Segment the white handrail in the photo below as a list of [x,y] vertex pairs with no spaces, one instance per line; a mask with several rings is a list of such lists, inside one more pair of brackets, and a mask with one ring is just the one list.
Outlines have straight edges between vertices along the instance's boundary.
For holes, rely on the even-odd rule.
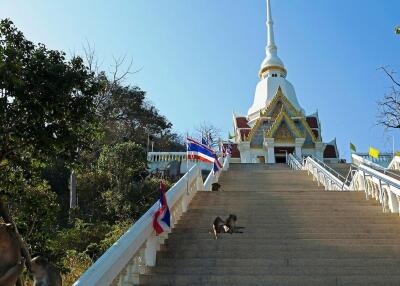
[[375,163],[370,160],[366,159],[365,158],[361,156],[356,154],[353,154],[351,155],[353,163],[354,164],[357,166],[361,165],[362,164],[373,167],[374,168],[380,169],[384,169],[385,168],[380,165]]
[[[388,174],[392,176],[393,177],[400,179],[400,175],[391,171],[392,169],[388,167],[389,168],[382,167],[382,166],[364,158],[356,154],[352,154],[352,159],[356,164],[357,165],[364,165],[369,166],[374,169],[379,171],[385,174]],[[389,165],[393,163],[392,167],[394,167],[396,163],[396,157],[394,157]]]
[[[358,160],[356,170],[351,170],[352,177],[349,185],[346,185],[346,183],[341,181],[315,160],[310,157],[305,158],[302,168],[308,170],[308,173],[313,175],[313,180],[317,180],[318,184],[324,185],[326,190],[364,191],[367,199],[371,197],[375,199],[381,203],[384,212],[400,212],[400,180],[392,176],[387,176],[388,172],[384,173],[381,166],[377,167],[375,163],[371,162],[357,155],[353,154],[353,159]],[[293,163],[293,158],[289,156],[289,164],[293,169],[297,169],[299,167]]]
[[[204,183],[204,190],[207,191],[211,191],[212,189],[212,184],[218,182],[220,174],[220,172],[214,174],[212,170],[207,177]],[[230,156],[228,156],[224,158],[223,165],[223,170],[227,170],[229,168],[229,164]]]
[[357,170],[350,185],[351,188],[355,190],[364,191],[368,200],[370,196],[375,199],[381,203],[384,212],[399,212],[400,190],[400,181],[368,166],[364,165],[360,165]]
[[395,170],[400,170],[400,157],[398,156],[394,156],[388,167],[388,169]]
[[290,153],[289,155],[288,153],[288,162],[287,162],[290,167],[295,170],[302,170],[303,168],[302,164],[300,162],[294,155]]
[[308,172],[308,173],[313,175],[313,180],[317,181],[318,185],[322,184],[325,188],[325,190],[331,190],[348,191],[350,190],[348,186],[338,178],[312,158],[308,156],[305,160],[305,168]]
[[345,182],[347,178],[346,178],[343,176],[338,172],[328,165],[322,161],[315,157],[311,156],[309,156],[327,171],[338,178],[341,181]]
[[[156,236],[152,226],[153,216],[159,205],[158,201],[124,234],[72,285],[75,286],[91,286],[116,285],[121,286],[129,284],[134,285],[139,282],[139,275],[146,272],[147,267],[156,265],[156,253],[160,246],[168,236],[167,234]],[[171,214],[171,228],[184,212],[186,212],[189,204],[197,191],[207,190],[211,190],[210,180],[203,183],[200,167],[196,164],[175,184],[172,186],[166,194],[167,201],[169,205]],[[224,159],[224,171],[229,167],[229,158]],[[219,175],[214,177],[211,171],[208,177],[212,176],[214,181],[218,179]]]

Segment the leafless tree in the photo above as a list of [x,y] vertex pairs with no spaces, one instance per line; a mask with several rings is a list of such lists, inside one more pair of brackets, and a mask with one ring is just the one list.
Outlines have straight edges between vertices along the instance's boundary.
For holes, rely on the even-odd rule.
[[400,128],[400,82],[396,78],[395,72],[385,67],[379,68],[387,75],[392,83],[389,94],[388,92],[384,97],[383,100],[378,102],[379,107],[378,124],[382,125],[387,128]]
[[103,79],[104,87],[98,95],[95,100],[96,108],[101,110],[101,106],[107,102],[113,94],[114,90],[131,75],[140,72],[142,68],[132,71],[133,59],[128,60],[126,55],[118,57],[113,57],[113,64],[111,64],[111,69],[108,73],[101,70],[101,64],[96,54],[95,46],[86,41],[86,42],[83,46],[84,59],[90,71],[97,75],[99,79]]
[[217,127],[210,123],[206,122],[202,122],[200,125],[195,128],[196,132],[195,137],[201,140],[203,136],[207,136],[211,139],[209,143],[209,145],[213,148],[217,148],[219,145],[219,143],[221,135],[221,130]]

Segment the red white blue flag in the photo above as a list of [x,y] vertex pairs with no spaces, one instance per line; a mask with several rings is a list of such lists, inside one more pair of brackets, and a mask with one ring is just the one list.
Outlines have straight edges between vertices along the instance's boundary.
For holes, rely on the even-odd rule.
[[215,153],[212,149],[207,146],[196,141],[190,138],[187,138],[187,153],[188,159],[192,159],[191,160],[195,159],[209,163],[214,163],[215,159]]
[[169,208],[167,202],[163,183],[161,181],[160,183],[160,197],[159,201],[160,203],[159,208],[155,214],[154,213],[153,223],[153,227],[156,232],[157,236],[158,235],[164,232],[170,232],[170,218],[171,220]]
[[218,158],[216,154],[214,156],[215,160],[213,166],[213,172],[214,174],[220,171],[223,167]]

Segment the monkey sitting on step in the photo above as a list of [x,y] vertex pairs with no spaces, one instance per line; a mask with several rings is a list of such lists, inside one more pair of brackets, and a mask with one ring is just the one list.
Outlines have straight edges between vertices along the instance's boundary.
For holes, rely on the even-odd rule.
[[62,281],[61,276],[59,272],[56,268],[55,266],[54,266],[45,259],[39,256],[34,258],[33,258],[31,262],[31,269],[34,279],[34,286],[62,286]]
[[242,227],[236,227],[237,216],[233,214],[230,214],[228,218],[224,221],[220,217],[216,217],[213,223],[213,230],[215,237],[215,239],[219,239],[217,234],[222,233],[231,233],[229,234],[238,233],[243,233],[239,231],[237,231],[237,229]]

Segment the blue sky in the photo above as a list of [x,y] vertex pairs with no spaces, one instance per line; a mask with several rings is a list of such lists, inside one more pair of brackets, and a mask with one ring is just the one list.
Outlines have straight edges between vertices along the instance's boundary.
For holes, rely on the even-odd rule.
[[[252,103],[260,65],[265,55],[266,32],[265,23],[265,1],[261,0],[198,0],[152,0],[112,1],[88,0],[50,1],[0,0],[0,18],[10,17],[31,41],[45,43],[49,48],[64,50],[67,54],[82,53],[82,47],[86,41],[94,44],[103,69],[109,70],[113,57],[126,55],[133,60],[133,69],[142,69],[128,79],[127,83],[139,86],[148,93],[148,97],[173,124],[175,131],[182,133],[189,132],[203,121],[208,121],[219,127],[225,137],[232,126],[232,111],[245,114]],[[318,110],[322,126],[322,135],[325,142],[337,137],[341,157],[349,157],[349,141],[353,142],[360,151],[366,151],[369,145],[385,150],[391,150],[391,135],[396,137],[396,148],[400,149],[399,131],[389,132],[377,125],[377,102],[389,89],[392,83],[377,69],[381,66],[390,66],[400,72],[400,36],[394,35],[394,27],[400,24],[400,0],[272,0],[272,6],[278,52],[288,71],[288,79],[295,87],[300,104],[310,114]]]

